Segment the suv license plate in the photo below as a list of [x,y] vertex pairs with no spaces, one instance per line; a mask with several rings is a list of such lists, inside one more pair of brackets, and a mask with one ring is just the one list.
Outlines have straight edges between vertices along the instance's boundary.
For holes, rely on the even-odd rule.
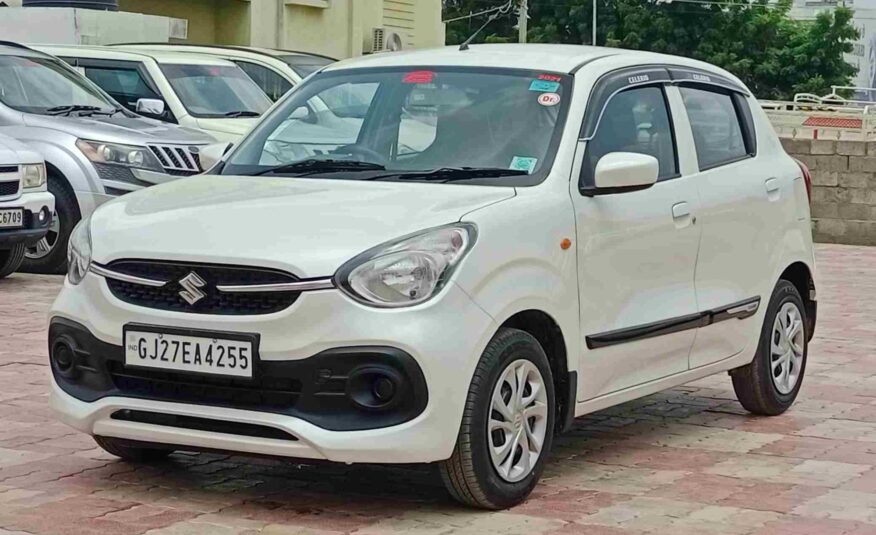
[[0,228],[20,228],[24,226],[23,209],[7,209],[5,210],[0,210]]
[[131,329],[125,331],[125,366],[156,368],[166,370],[251,378],[253,366],[253,341],[182,335],[168,333],[139,331]]

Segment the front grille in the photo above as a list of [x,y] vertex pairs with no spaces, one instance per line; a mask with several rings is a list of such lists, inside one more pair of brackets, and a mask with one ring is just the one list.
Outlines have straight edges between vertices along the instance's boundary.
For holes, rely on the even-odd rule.
[[0,174],[3,174],[18,173],[18,166],[0,166]]
[[126,368],[123,363],[115,361],[106,361],[106,366],[115,387],[124,395],[154,399],[163,399],[200,404],[227,406],[251,410],[282,412],[293,408],[301,395],[302,384],[298,379],[265,375],[251,379],[245,379],[221,376],[195,375],[156,370],[133,368]]
[[9,181],[0,182],[0,197],[7,197],[17,195],[19,192],[19,180]]
[[278,428],[267,426],[223,420],[217,420],[206,418],[125,409],[117,411],[111,415],[112,419],[160,426],[244,436],[282,440],[297,441],[296,437]]
[[[110,263],[108,268],[117,272],[138,277],[169,282],[160,288],[107,278],[107,283],[114,297],[131,304],[156,309],[201,314],[228,315],[254,315],[278,312],[292,305],[301,292],[269,292],[235,293],[220,292],[215,286],[228,285],[245,285],[291,283],[300,280],[290,274],[262,268],[189,263],[136,260],[121,260]],[[205,296],[192,306],[179,294],[184,290],[179,281],[194,271],[207,284],[199,289]]]
[[174,145],[149,145],[149,149],[156,157],[167,174],[178,176],[190,176],[202,172],[200,165],[199,160],[191,147]]

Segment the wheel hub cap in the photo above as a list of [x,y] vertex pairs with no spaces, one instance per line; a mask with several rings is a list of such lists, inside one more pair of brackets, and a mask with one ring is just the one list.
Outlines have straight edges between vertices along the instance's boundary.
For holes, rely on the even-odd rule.
[[782,306],[774,322],[771,339],[771,375],[776,389],[782,394],[788,394],[792,392],[798,383],[804,358],[805,338],[805,330],[803,324],[802,315],[796,304],[789,302]]
[[542,376],[536,366],[531,361],[520,359],[509,364],[501,374],[492,394],[490,414],[487,431],[490,456],[494,467],[501,478],[509,482],[516,482],[523,479],[531,473],[541,454],[546,436],[548,410],[547,395]]

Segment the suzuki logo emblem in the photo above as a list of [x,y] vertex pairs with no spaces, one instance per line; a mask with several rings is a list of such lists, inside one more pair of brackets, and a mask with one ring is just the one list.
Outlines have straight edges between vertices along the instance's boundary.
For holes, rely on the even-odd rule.
[[205,293],[201,291],[201,288],[205,287],[207,283],[199,275],[193,271],[177,282],[184,289],[178,293],[189,305],[194,305],[201,300],[206,297]]

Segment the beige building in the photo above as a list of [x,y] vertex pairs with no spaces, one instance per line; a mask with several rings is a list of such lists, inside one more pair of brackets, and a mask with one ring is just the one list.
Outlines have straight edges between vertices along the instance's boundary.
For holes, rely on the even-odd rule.
[[342,58],[357,56],[371,51],[374,46],[395,46],[399,43],[402,48],[422,48],[444,45],[444,27],[441,21],[441,0],[119,0],[120,10],[125,11],[163,16],[188,20],[188,36],[187,40],[171,39],[176,42],[248,45],[306,51]]

